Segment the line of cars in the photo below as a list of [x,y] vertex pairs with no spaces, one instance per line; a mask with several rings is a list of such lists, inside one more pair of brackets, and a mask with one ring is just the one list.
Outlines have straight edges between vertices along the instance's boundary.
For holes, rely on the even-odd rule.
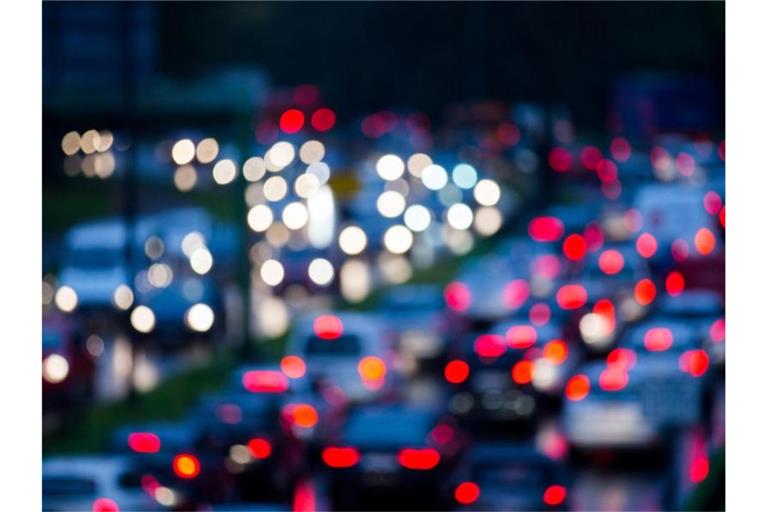
[[[618,201],[603,194],[594,195],[589,173],[569,185],[580,197],[578,204],[558,204],[531,216],[524,230],[497,242],[492,253],[471,257],[445,287],[412,284],[383,290],[375,314],[319,310],[295,321],[280,362],[247,364],[233,372],[231,382],[223,390],[202,397],[184,419],[173,423],[128,425],[112,434],[105,447],[116,471],[100,471],[99,459],[49,459],[44,462],[44,508],[54,510],[91,507],[96,510],[172,509],[273,510],[434,508],[464,510],[553,510],[573,508],[572,477],[579,464],[607,463],[628,454],[636,460],[655,456],[672,468],[681,468],[690,484],[705,480],[706,448],[689,461],[677,450],[681,436],[711,422],[715,397],[724,384],[725,324],[721,277],[725,224],[706,206],[707,186],[632,176]],[[683,496],[673,488],[663,506],[679,508]],[[67,472],[67,461],[77,461],[82,470]],[[412,399],[426,382],[427,397]]]

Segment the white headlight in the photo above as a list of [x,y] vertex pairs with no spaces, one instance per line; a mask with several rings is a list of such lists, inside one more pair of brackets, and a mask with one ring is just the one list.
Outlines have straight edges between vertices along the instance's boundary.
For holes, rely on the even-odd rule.
[[185,316],[185,321],[188,327],[193,330],[199,332],[206,332],[212,327],[215,317],[213,310],[207,304],[199,303],[189,307]]
[[58,354],[51,354],[43,360],[43,378],[50,383],[58,383],[62,381],[67,377],[69,370],[69,365],[67,359]]
[[138,331],[144,333],[148,333],[152,331],[155,325],[155,316],[152,310],[148,307],[143,305],[139,305],[132,311],[130,319],[133,327]]

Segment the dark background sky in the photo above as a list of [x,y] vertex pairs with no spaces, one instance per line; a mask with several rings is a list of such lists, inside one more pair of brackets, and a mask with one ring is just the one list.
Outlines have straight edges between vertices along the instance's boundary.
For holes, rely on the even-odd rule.
[[611,84],[621,73],[637,71],[677,71],[711,79],[719,96],[723,98],[725,50],[724,2],[661,2],[419,3],[277,2],[197,3],[169,2],[158,4],[159,69],[180,76],[195,74],[208,68],[228,64],[260,65],[270,72],[274,84],[290,86],[308,82],[318,84],[329,102],[344,116],[382,108],[412,107],[436,115],[449,101],[492,97],[507,100],[555,100],[572,107],[577,122],[600,129]]

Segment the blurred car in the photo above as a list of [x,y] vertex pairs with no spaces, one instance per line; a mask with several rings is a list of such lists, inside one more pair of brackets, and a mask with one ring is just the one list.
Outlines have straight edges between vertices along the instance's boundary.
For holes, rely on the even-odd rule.
[[42,466],[42,510],[49,511],[97,510],[107,511],[112,510],[157,510],[158,506],[156,501],[145,493],[138,475],[129,458],[122,456],[61,456],[44,459]]
[[592,362],[578,370],[580,378],[586,379],[587,392],[575,396],[567,389],[568,399],[564,402],[563,415],[563,429],[570,447],[575,453],[599,450],[644,450],[659,447],[662,441],[660,425],[647,415],[644,410],[642,396],[642,379],[636,375],[629,378],[624,370],[616,370],[616,375],[603,362]]
[[171,347],[186,344],[192,339],[201,339],[210,341],[223,331],[225,323],[225,308],[216,284],[210,277],[204,276],[177,277],[163,286],[146,286],[136,292],[136,304],[148,307],[154,315],[154,324],[150,331],[146,334],[163,345]]
[[677,184],[654,183],[642,186],[636,195],[634,207],[640,214],[643,221],[643,230],[652,234],[657,241],[657,249],[651,258],[652,261],[671,264],[673,244],[682,242],[686,247],[695,248],[695,238],[698,231],[704,227],[716,233],[715,218],[705,211],[703,200],[706,192],[705,187]]
[[568,376],[580,357],[562,338],[562,331],[555,322],[538,326],[530,324],[526,318],[508,320],[497,324],[487,331],[482,331],[465,339],[454,345],[450,360],[445,366],[444,377],[450,388],[449,406],[451,411],[476,431],[490,434],[507,431],[509,426],[513,426],[516,433],[525,435],[531,432],[540,411],[545,405],[543,398],[559,397]]
[[[274,420],[274,428],[279,426],[280,440],[290,446],[286,451],[294,455],[296,451],[316,449],[317,444],[327,431],[336,429],[343,420],[347,399],[342,390],[326,379],[312,379],[306,376],[306,365],[303,360],[297,356],[285,356],[279,365],[267,363],[243,366],[235,371],[231,380],[228,393],[235,402],[243,399],[247,404],[249,397],[253,397],[252,406],[257,406],[260,399],[265,405],[269,403],[279,408],[279,415]],[[289,466],[294,469],[297,464],[293,463]]]
[[126,285],[132,281],[130,266],[125,257],[125,247],[127,236],[125,224],[117,219],[106,219],[84,223],[71,228],[66,235],[59,279],[62,286],[67,286],[73,289],[76,295],[76,305],[81,309],[112,310],[115,291],[122,285]]
[[197,247],[204,247],[210,251],[216,269],[225,269],[232,266],[235,260],[237,248],[237,229],[234,224],[215,220],[211,214],[203,208],[197,207],[168,208],[155,213],[143,215],[136,231],[137,243],[141,244],[143,251],[150,260],[156,260],[155,254],[147,250],[147,241],[153,236],[162,241],[162,249],[156,252],[162,257],[170,261],[175,269],[189,264],[186,260]]
[[300,358],[306,366],[307,378],[315,385],[336,388],[348,403],[363,402],[375,400],[392,393],[395,388],[395,374],[391,371],[393,367],[393,341],[391,332],[377,315],[362,313],[338,313],[306,317],[296,322],[288,341],[286,354]]
[[42,363],[43,397],[44,408],[70,404],[90,398],[92,394],[95,375],[95,365],[92,357],[86,348],[85,343],[75,321],[68,316],[48,314],[43,320],[42,347]]
[[186,510],[211,502],[231,500],[236,494],[234,480],[223,464],[223,458],[220,454],[204,450],[201,425],[199,417],[171,422],[151,422],[125,425],[114,431],[109,441],[109,447],[115,453],[129,455],[135,472],[146,492],[160,504]]
[[201,451],[219,456],[224,468],[233,473],[236,483],[238,499],[249,502],[287,497],[301,468],[303,456],[302,448],[285,432],[281,419],[282,396],[271,394],[247,394],[236,392],[203,396],[190,413],[189,420],[199,423],[201,438],[198,445]]
[[403,285],[388,289],[379,300],[381,315],[398,320],[392,326],[397,332],[397,349],[401,365],[407,374],[433,367],[445,357],[446,343],[445,334],[448,328],[444,313],[444,305],[441,287],[434,285]]
[[564,465],[553,460],[537,451],[530,443],[485,442],[474,444],[451,483],[450,493],[453,494],[455,510],[500,511],[564,510],[569,510],[568,493],[569,479]]
[[445,498],[438,493],[442,484],[451,474],[466,443],[465,435],[453,425],[450,417],[442,418],[435,412],[398,406],[365,406],[353,412],[338,436],[329,439],[321,454],[329,479],[329,492],[335,509],[362,509],[368,500],[375,500],[378,505],[394,496],[399,496],[412,506],[417,503],[441,504]]
[[[456,328],[455,335],[486,329],[496,322],[514,313],[524,305],[530,294],[530,285],[528,281],[529,269],[528,265],[521,265],[514,267],[508,258],[497,255],[488,255],[472,260],[464,266],[457,279],[445,286],[444,297],[452,317],[452,321]],[[494,276],[493,280],[488,278]]]

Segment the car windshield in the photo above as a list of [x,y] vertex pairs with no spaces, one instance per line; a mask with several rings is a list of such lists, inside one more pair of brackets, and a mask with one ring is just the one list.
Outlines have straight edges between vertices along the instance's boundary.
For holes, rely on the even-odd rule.
[[113,248],[77,248],[70,250],[67,256],[67,260],[68,264],[76,268],[91,269],[105,269],[114,267],[119,265],[122,259],[122,253],[119,249]]
[[315,356],[322,355],[357,355],[361,353],[361,342],[358,336],[350,334],[343,334],[335,339],[324,339],[314,335],[308,337],[306,347],[307,354]]
[[42,484],[43,495],[51,497],[68,496],[89,496],[94,494],[96,490],[96,482],[90,479],[73,477],[65,477],[44,477]]

